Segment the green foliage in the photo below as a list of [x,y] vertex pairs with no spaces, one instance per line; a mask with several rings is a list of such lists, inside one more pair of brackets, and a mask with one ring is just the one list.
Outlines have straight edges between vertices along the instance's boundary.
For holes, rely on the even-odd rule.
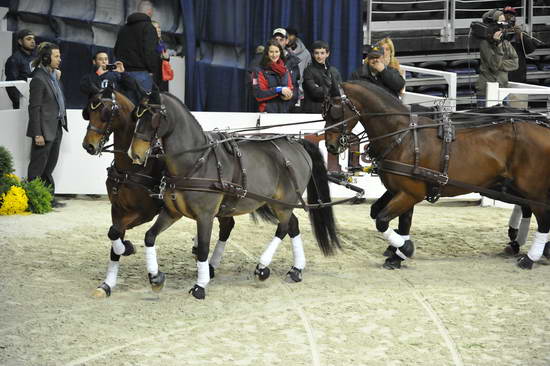
[[18,179],[14,175],[8,174],[0,176],[0,195],[4,193],[7,193],[11,187],[12,186],[21,186],[21,184]]
[[0,146],[0,176],[5,176],[3,175],[11,173],[14,171],[13,164],[13,160],[11,155],[9,151],[2,146]]
[[51,201],[52,201],[51,187],[47,186],[43,181],[38,178],[31,181],[24,181],[22,185],[26,192],[28,199],[29,210],[34,213],[43,214],[52,211]]

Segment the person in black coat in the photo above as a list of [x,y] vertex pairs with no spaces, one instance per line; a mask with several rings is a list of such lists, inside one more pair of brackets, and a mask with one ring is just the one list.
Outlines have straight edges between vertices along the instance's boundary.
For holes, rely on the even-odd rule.
[[405,81],[396,69],[389,67],[385,67],[383,60],[384,50],[378,47],[371,47],[367,55],[367,62],[362,65],[362,66],[352,73],[351,80],[364,80],[373,83],[382,87],[399,99],[400,92],[405,85]]
[[139,6],[138,11],[128,16],[126,24],[119,30],[114,50],[115,55],[117,60],[123,62],[126,71],[139,82],[143,89],[148,92],[152,89],[153,81],[158,85],[162,78],[160,74],[161,66],[160,67],[161,60],[157,51],[158,39],[157,32],[151,21],[152,9],[150,2],[146,1],[142,1]]
[[[19,48],[7,60],[5,66],[6,81],[20,80],[27,81],[31,76],[32,71],[31,66],[32,61],[36,58],[35,50],[36,46],[34,33],[27,29],[23,29],[18,32],[17,33],[16,37]],[[14,109],[19,109],[20,105],[20,101],[21,93],[14,87],[8,87],[6,90],[11,101]]]
[[88,98],[100,90],[109,86],[122,93],[136,106],[145,94],[138,82],[125,71],[123,63],[118,61],[113,64],[109,64],[109,55],[104,51],[97,51],[92,60],[93,66],[93,72],[83,76],[80,81],[80,91]]
[[[62,128],[68,132],[65,100],[58,70],[61,63],[60,47],[52,43],[45,43],[40,45],[39,54],[33,65],[35,67],[30,84],[29,111],[29,120],[26,135],[32,139],[31,156],[28,168],[28,180],[30,181],[36,178],[41,178],[45,183],[51,186],[55,194],[55,183],[52,175],[58,160],[62,136]],[[55,201],[51,203],[55,208],[64,205]]]
[[312,46],[313,61],[304,71],[303,90],[304,90],[303,113],[321,113],[324,99],[328,96],[339,96],[339,91],[338,86],[342,81],[340,73],[334,66],[330,66],[327,61],[330,51],[328,43],[321,41],[315,41]]

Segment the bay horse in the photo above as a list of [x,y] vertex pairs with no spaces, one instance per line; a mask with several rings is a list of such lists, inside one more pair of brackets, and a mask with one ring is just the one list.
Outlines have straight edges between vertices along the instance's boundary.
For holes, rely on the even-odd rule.
[[390,269],[400,268],[402,261],[414,254],[414,245],[410,240],[406,240],[389,227],[389,222],[394,218],[412,211],[414,205],[425,199],[433,201],[440,197],[449,197],[474,192],[496,199],[529,206],[537,219],[538,229],[529,252],[518,259],[518,265],[524,269],[531,269],[534,263],[547,253],[545,246],[550,228],[550,160],[546,159],[550,152],[550,130],[547,119],[539,114],[520,114],[504,120],[493,114],[500,112],[511,113],[510,109],[496,108],[486,108],[481,110],[485,115],[483,123],[469,123],[436,122],[430,118],[411,116],[409,109],[396,98],[380,87],[364,81],[354,81],[341,84],[343,96],[334,97],[327,101],[324,116],[326,120],[326,146],[329,153],[342,150],[347,135],[360,121],[369,139],[369,154],[377,166],[381,181],[388,190],[385,200],[374,211],[377,229],[392,246],[394,253],[384,262],[384,267]]
[[[114,160],[112,165],[108,170],[106,185],[109,199],[111,203],[111,215],[112,225],[107,233],[111,242],[110,259],[105,280],[92,292],[94,297],[109,297],[117,281],[120,256],[126,256],[136,253],[132,242],[124,239],[127,230],[152,220],[160,211],[164,202],[156,196],[165,168],[164,160],[153,158],[147,166],[140,166],[133,164],[127,153],[132,139],[135,123],[132,116],[135,106],[125,95],[109,86],[101,90],[94,86],[87,105],[83,112],[83,118],[90,121],[81,146],[91,155],[97,155],[103,152],[104,146],[112,133],[114,140],[113,152]],[[216,249],[211,259],[210,276],[214,278],[214,269],[219,263],[226,243],[234,226],[233,217],[219,218],[220,228]],[[158,292],[164,287],[165,277],[163,272],[158,271],[155,276],[148,276],[153,291]],[[260,211],[259,217],[269,220],[269,212]]]
[[205,132],[184,104],[179,99],[165,92],[161,97],[162,104],[143,103],[136,110],[138,119],[130,151],[130,155],[135,164],[145,164],[151,151],[151,146],[160,141],[168,169],[164,180],[164,206],[157,221],[146,233],[146,248],[153,251],[156,237],[184,215],[197,222],[197,281],[189,292],[197,299],[205,299],[205,289],[210,279],[207,274],[209,249],[213,218],[218,217],[230,217],[252,212],[266,204],[279,221],[278,233],[267,246],[255,270],[255,275],[262,279],[269,270],[268,266],[283,237],[288,233],[291,238],[294,257],[294,264],[291,270],[302,271],[305,266],[305,257],[297,219],[293,213],[298,201],[305,205],[302,195],[307,186],[308,202],[318,204],[322,208],[309,210],[310,218],[319,247],[325,255],[331,255],[340,245],[331,206],[323,206],[331,200],[325,163],[318,146],[308,141],[280,135],[245,139]]

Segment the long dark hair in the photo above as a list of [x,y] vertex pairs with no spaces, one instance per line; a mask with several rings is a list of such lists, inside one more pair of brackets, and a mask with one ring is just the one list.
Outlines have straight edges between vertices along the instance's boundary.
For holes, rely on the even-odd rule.
[[269,50],[270,46],[275,46],[279,48],[280,52],[280,57],[283,61],[285,60],[284,55],[284,51],[282,47],[278,42],[274,40],[269,40],[271,41],[268,41],[264,49],[264,50],[260,64],[261,67],[265,68],[271,61],[269,57]]

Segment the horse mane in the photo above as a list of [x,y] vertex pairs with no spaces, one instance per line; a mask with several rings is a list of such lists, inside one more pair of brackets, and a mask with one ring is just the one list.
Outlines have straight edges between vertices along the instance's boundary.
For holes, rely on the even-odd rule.
[[394,108],[405,113],[410,113],[410,110],[395,96],[382,87],[371,82],[364,80],[351,80],[346,82],[346,83],[358,85],[364,88],[372,91],[379,96],[383,100],[383,104],[391,108]]
[[162,92],[161,95],[167,97],[171,100],[183,110],[184,110],[186,114],[190,119],[192,121],[203,131],[202,127],[198,121],[190,111],[186,105],[176,96],[175,95],[168,92]]

